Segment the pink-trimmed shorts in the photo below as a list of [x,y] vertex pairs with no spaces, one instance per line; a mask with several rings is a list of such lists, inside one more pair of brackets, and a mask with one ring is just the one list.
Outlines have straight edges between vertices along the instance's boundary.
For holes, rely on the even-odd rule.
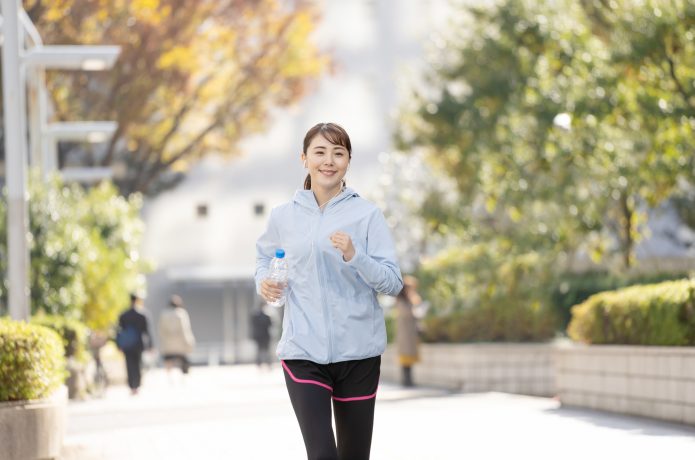
[[314,385],[325,389],[331,393],[333,400],[341,402],[357,401],[371,399],[376,397],[380,372],[381,356],[370,358],[326,364],[320,364],[307,360],[281,360],[288,384],[292,382],[298,384]]

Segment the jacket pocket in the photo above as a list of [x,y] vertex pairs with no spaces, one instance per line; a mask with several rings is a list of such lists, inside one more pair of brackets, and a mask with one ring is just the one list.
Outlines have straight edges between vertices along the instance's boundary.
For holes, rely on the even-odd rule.
[[360,358],[369,355],[374,348],[373,338],[375,309],[373,303],[371,293],[360,293],[355,296],[338,296],[333,303],[334,309],[335,345],[334,349],[342,356],[349,358]]

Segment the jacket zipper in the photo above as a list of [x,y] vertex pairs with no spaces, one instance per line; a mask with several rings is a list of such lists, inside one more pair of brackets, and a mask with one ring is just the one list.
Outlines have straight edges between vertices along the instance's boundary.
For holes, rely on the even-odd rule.
[[[327,359],[328,363],[332,362],[333,353],[332,346],[332,337],[333,335],[330,311],[325,295],[325,280],[323,276],[323,263],[319,255],[318,249],[315,256],[317,261],[317,270],[320,284],[322,307],[323,305],[324,320],[326,329],[328,345],[328,354]],[[318,236],[323,218],[323,212],[319,210],[319,223],[316,234]],[[313,239],[316,240],[316,235]]]
[[[328,363],[332,363],[334,358],[333,347],[333,331],[332,310],[328,304],[325,295],[325,290],[322,285],[322,294],[324,309],[324,315],[326,319],[326,323],[328,344]],[[336,202],[329,203],[323,211],[320,211],[319,222],[319,229],[324,215],[331,207],[338,205],[342,200],[342,199]],[[323,286],[326,281],[322,279]],[[321,274],[319,278],[323,278]]]

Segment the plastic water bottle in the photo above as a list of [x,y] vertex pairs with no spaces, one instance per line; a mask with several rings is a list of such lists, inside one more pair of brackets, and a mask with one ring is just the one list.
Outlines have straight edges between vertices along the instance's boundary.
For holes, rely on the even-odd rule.
[[268,278],[277,283],[285,284],[285,288],[281,297],[273,302],[268,302],[269,305],[276,307],[280,307],[284,305],[286,300],[286,290],[287,292],[286,284],[288,280],[289,270],[285,256],[285,251],[282,249],[277,249],[275,255],[270,264],[270,269]]

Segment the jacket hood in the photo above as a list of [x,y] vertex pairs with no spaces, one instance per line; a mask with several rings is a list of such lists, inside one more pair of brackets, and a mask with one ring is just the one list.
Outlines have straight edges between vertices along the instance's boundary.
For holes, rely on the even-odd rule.
[[[313,210],[320,210],[314,194],[312,190],[297,190],[293,198],[293,201],[301,206]],[[336,196],[332,198],[324,208],[324,210],[338,203],[353,197],[358,197],[359,195],[356,191],[349,187],[344,187],[344,189]]]

